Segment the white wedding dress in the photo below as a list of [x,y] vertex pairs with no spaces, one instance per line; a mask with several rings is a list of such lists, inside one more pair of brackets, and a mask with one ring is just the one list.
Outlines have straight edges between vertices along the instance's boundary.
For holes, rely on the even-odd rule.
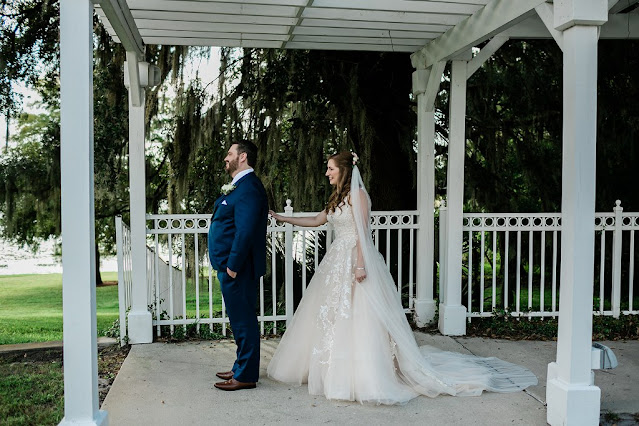
[[[478,395],[485,390],[500,392],[517,391],[538,383],[536,378],[528,369],[494,358],[482,358],[439,350],[429,346],[418,347],[402,306],[392,278],[381,256],[374,247],[368,227],[369,222],[370,202],[356,166],[353,172],[350,200],[327,217],[335,229],[335,238],[317,269],[268,367],[268,376],[282,382],[299,385],[307,382],[310,395],[323,395],[329,399],[369,402],[380,404],[402,404],[421,394],[434,397],[442,393],[452,395]],[[362,248],[368,278],[360,283],[354,281],[358,240],[363,241]]]

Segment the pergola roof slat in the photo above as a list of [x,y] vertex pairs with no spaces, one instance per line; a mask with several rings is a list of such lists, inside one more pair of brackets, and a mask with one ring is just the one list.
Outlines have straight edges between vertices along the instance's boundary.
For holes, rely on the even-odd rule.
[[322,8],[307,8],[303,13],[303,18],[313,18],[324,19],[366,21],[391,22],[404,23],[422,23],[426,22],[435,24],[446,25],[455,25],[465,19],[467,15],[435,13],[430,14],[422,13],[398,12],[377,11],[346,9]]
[[[307,5],[308,0],[221,0],[197,0],[198,2],[203,3],[223,3],[242,4],[265,5],[295,6],[303,7]],[[185,1],[183,0],[172,0],[175,1]],[[450,1],[448,0],[439,0],[442,1]]]
[[327,50],[338,50],[361,51],[375,51],[398,52],[413,52],[416,48],[412,46],[376,45],[368,44],[342,43],[306,42],[302,43],[293,41],[286,44],[288,49],[304,49]]
[[264,16],[262,15],[243,15],[203,13],[187,12],[151,11],[149,10],[132,10],[131,12],[136,21],[139,19],[152,19],[170,21],[205,22],[214,23],[241,23],[252,24],[275,25],[295,25],[298,20],[294,17]]
[[395,39],[379,37],[350,37],[328,36],[312,36],[300,35],[294,37],[292,41],[295,42],[323,43],[329,43],[348,44],[348,43],[357,44],[394,45],[395,44],[407,46],[423,46],[427,40],[423,39]]
[[481,8],[487,1],[478,4],[448,3],[436,1],[417,1],[397,0],[393,2],[389,2],[384,0],[352,0],[348,2],[341,0],[314,0],[313,5],[314,8],[321,7],[345,9],[387,11],[400,12],[418,12],[431,13],[454,14],[472,14]]
[[243,39],[239,40],[235,38],[196,38],[160,37],[152,37],[145,37],[145,40],[150,44],[186,45],[189,46],[218,46],[235,47],[258,48],[282,48],[283,42],[279,41],[263,40],[249,40]]
[[299,7],[294,7],[275,5],[266,5],[230,3],[207,2],[184,0],[180,1],[170,0],[129,0],[128,3],[131,12],[145,10],[157,11],[190,12],[213,14],[257,15],[264,16],[282,16],[287,17],[296,16]]
[[147,29],[155,30],[180,31],[190,30],[199,31],[210,31],[217,32],[222,31],[236,34],[239,38],[243,34],[248,33],[271,34],[287,34],[290,26],[276,25],[265,25],[245,23],[220,23],[200,22],[178,21],[152,20],[138,20],[140,33]]
[[340,20],[318,19],[307,18],[302,21],[301,26],[316,27],[334,27],[351,28],[374,29],[385,29],[390,30],[434,32],[442,34],[453,26],[451,25],[415,23],[379,22],[365,21],[348,21]]
[[395,30],[366,29],[331,27],[309,27],[301,26],[294,29],[293,34],[300,35],[331,36],[373,37],[396,37],[418,39],[422,39],[426,38],[431,39],[439,35],[439,33],[435,32],[399,31]]
[[[182,31],[175,31],[152,29],[148,29],[144,30],[141,30],[141,35],[146,38],[159,37],[181,38],[202,39],[216,39],[220,40],[225,39],[231,39],[238,38],[238,34],[229,32],[219,31],[190,31],[186,30]],[[250,40],[281,41],[285,41],[289,38],[287,34],[259,33],[242,33],[241,35],[243,40]]]

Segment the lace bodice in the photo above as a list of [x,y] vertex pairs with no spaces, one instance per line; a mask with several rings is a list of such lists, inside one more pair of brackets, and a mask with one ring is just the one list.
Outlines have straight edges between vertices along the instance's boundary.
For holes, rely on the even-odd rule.
[[352,212],[352,207],[346,201],[343,205],[336,209],[333,213],[329,213],[327,217],[328,222],[333,225],[335,232],[335,236],[336,240],[344,240],[344,243],[355,243],[357,240],[357,232],[355,223]]

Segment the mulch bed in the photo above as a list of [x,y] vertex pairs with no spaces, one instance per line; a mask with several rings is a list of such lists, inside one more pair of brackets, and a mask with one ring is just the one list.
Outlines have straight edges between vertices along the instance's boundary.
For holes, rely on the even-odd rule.
[[[482,318],[473,318],[471,322],[466,324],[466,337],[481,337],[494,339],[517,340],[557,340],[558,324],[557,318],[518,318],[499,316]],[[594,341],[613,340],[639,340],[639,315],[622,315],[617,320],[611,316],[593,316],[593,332],[592,337]],[[432,334],[439,334],[437,322],[422,328],[418,328],[412,323],[413,329]]]

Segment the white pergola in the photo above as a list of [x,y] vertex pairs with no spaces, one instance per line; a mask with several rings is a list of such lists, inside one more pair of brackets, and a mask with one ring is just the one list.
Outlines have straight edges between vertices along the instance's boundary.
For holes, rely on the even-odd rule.
[[[431,322],[437,310],[433,299],[434,181],[434,105],[446,62],[452,61],[447,198],[449,217],[446,227],[447,246],[445,274],[448,285],[444,285],[439,327],[443,334],[465,335],[466,309],[461,302],[461,273],[466,81],[508,38],[553,38],[564,52],[561,277],[559,331],[556,362],[549,364],[547,386],[547,421],[553,425],[598,425],[601,390],[592,383],[591,350],[594,247],[597,45],[599,38],[639,38],[639,18],[632,0],[407,0],[96,0],[96,11],[112,36],[127,49],[126,73],[129,84],[130,179],[133,281],[132,307],[128,317],[131,343],[152,342],[152,318],[147,309],[145,254],[144,88],[150,84],[149,65],[143,62],[144,44],[410,52],[413,66],[413,91],[418,103],[418,208],[421,214],[418,235],[419,264],[415,308],[419,324]],[[98,406],[94,249],[92,28],[93,0],[61,0],[61,135],[65,412],[62,424],[106,425],[109,417]],[[489,39],[490,40],[474,58],[470,49]]]

